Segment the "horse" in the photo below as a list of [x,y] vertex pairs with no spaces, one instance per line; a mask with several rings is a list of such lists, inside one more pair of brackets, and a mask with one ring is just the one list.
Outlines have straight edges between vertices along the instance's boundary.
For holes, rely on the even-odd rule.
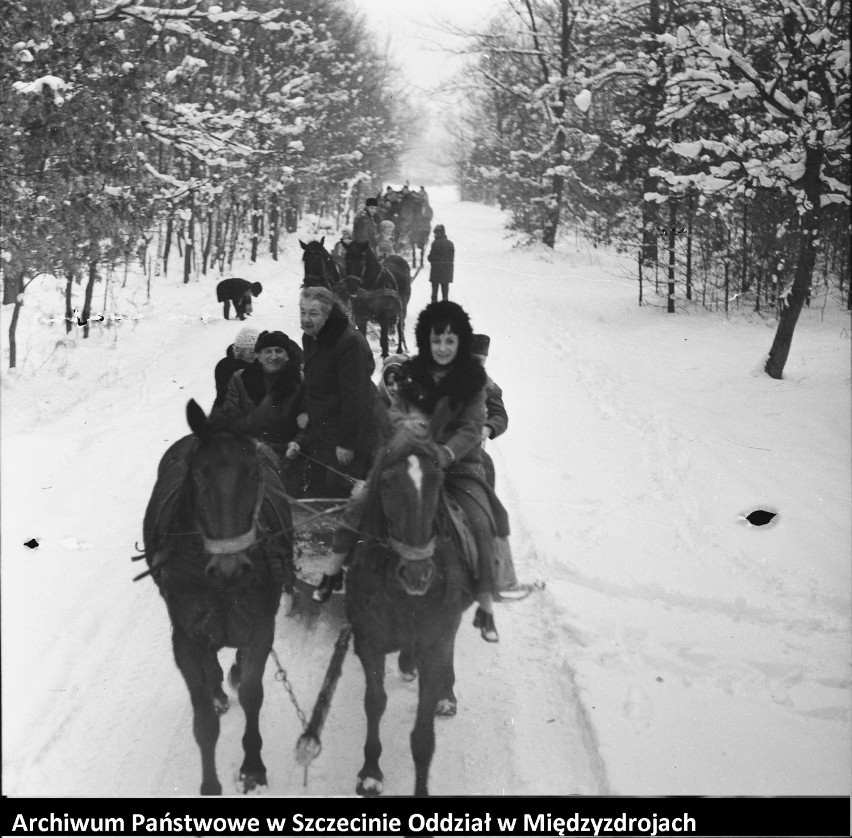
[[417,268],[417,248],[420,248],[420,266],[423,267],[424,251],[430,235],[433,212],[427,200],[416,193],[406,193],[399,202],[396,212],[397,236],[398,246],[411,246],[412,256],[412,265]]
[[347,277],[343,281],[349,295],[353,319],[358,329],[366,335],[367,322],[372,320],[380,326],[381,358],[387,357],[389,353],[388,333],[397,324],[397,353],[407,350],[404,333],[405,320],[411,293],[411,272],[407,261],[399,256],[388,256],[383,262],[379,261],[369,244],[352,242],[346,246]]
[[160,460],[157,479],[144,516],[144,554],[150,573],[164,598],[171,623],[174,659],[186,683],[193,708],[193,734],[200,751],[202,775],[201,795],[220,795],[223,789],[216,773],[215,750],[220,728],[219,716],[229,709],[229,700],[222,687],[223,673],[216,654],[224,647],[237,648],[236,659],[229,672],[229,681],[236,690],[245,715],[244,758],[240,771],[240,788],[245,793],[267,784],[266,769],[261,756],[259,715],[263,699],[262,677],[273,640],[276,614],[283,589],[292,589],[294,579],[291,511],[277,472],[278,460],[267,446],[224,425],[211,422],[194,399],[187,402],[187,421],[193,433],[173,443]]
[[415,669],[420,679],[416,721],[409,740],[415,767],[414,796],[427,796],[429,770],[435,747],[434,716],[455,714],[454,640],[464,611],[472,602],[469,580],[442,504],[444,474],[438,464],[437,439],[448,414],[446,400],[429,420],[407,420],[396,432],[377,459],[368,489],[365,517],[360,528],[361,540],[356,548],[347,574],[345,608],[354,637],[354,648],[363,668],[366,684],[364,705],[367,718],[367,737],[364,749],[365,760],[359,773],[355,792],[369,798],[382,794],[384,777],[378,764],[382,749],[379,733],[380,720],[388,702],[384,687],[385,655],[400,649],[400,673],[409,680]]
[[351,302],[345,283],[341,281],[338,268],[331,254],[324,248],[324,236],[319,240],[312,240],[306,244],[299,239],[299,243],[303,251],[304,274],[303,287],[321,286],[329,289],[337,298],[345,312],[350,313],[351,309]]

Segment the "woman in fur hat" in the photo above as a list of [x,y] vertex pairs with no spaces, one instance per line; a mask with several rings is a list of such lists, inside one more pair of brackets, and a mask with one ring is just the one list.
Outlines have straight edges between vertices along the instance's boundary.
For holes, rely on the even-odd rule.
[[224,401],[216,413],[227,419],[229,423],[276,448],[280,448],[289,441],[287,430],[293,427],[292,415],[302,380],[301,371],[302,349],[282,331],[264,331],[259,336],[254,347],[258,362],[234,373],[230,379]]
[[[411,412],[431,417],[441,399],[447,397],[451,414],[439,439],[440,451],[439,463],[445,471],[445,487],[465,513],[476,542],[479,559],[474,591],[479,604],[473,623],[487,642],[499,642],[499,636],[494,622],[493,607],[496,590],[495,565],[496,559],[495,538],[508,536],[508,517],[496,497],[488,490],[481,458],[482,430],[486,421],[485,392],[486,376],[483,366],[473,357],[471,346],[473,333],[468,316],[458,304],[446,300],[429,304],[419,316],[416,328],[417,356],[401,365],[399,386],[400,404],[391,406],[389,413],[391,425]],[[335,557],[341,565],[348,554],[346,534],[352,531],[339,528],[336,534],[334,545]],[[350,525],[360,518],[357,498],[344,518]]]

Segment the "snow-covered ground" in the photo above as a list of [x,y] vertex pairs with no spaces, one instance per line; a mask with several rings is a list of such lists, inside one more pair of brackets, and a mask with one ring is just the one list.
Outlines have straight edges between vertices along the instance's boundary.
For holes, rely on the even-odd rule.
[[[458,202],[447,189],[431,191],[437,216],[456,245],[456,280],[450,293],[492,339],[488,369],[503,389],[511,423],[506,435],[488,444],[497,466],[498,490],[512,515],[514,553],[520,577],[545,579],[548,588],[522,602],[498,606],[499,645],[483,644],[466,615],[457,643],[459,716],[440,722],[431,787],[433,794],[816,795],[850,793],[850,487],[850,324],[848,314],[827,306],[802,313],[783,381],[771,380],[760,371],[775,323],[737,314],[729,319],[699,310],[668,316],[660,307],[638,307],[630,263],[568,241],[555,254],[511,248],[498,210]],[[184,286],[176,272],[154,282],[150,305],[137,278],[115,293],[120,324],[93,327],[91,339],[64,340],[61,297],[48,279],[30,287],[19,327],[19,371],[2,375],[2,630],[3,794],[15,796],[195,795],[200,778],[188,696],[171,657],[168,616],[151,579],[131,583],[140,566],[131,562],[159,457],[170,443],[187,432],[183,409],[191,396],[208,409],[214,397],[213,367],[242,324],[221,320],[213,275]],[[350,651],[326,725],[322,753],[305,776],[292,755],[301,726],[270,664],[261,721],[271,795],[351,795],[365,735],[360,666]],[[278,613],[276,648],[303,708],[311,711],[339,625],[340,597],[317,622]],[[301,251],[293,235],[281,261],[241,266],[234,274],[264,283],[251,323],[299,337],[297,307]],[[409,794],[414,784],[408,742],[417,688],[396,678],[389,658],[389,703],[383,726],[386,794]],[[227,794],[241,759],[242,714],[236,703],[224,718],[217,759]],[[430,291],[425,270],[414,283],[408,332]],[[771,525],[754,528],[743,519],[756,508],[778,512]],[[3,307],[3,348],[12,307]]]

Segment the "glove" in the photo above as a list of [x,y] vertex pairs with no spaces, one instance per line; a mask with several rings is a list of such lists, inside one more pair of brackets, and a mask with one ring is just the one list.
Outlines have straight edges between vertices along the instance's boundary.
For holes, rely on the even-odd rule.
[[447,445],[441,445],[438,447],[437,462],[440,468],[443,470],[447,469],[456,459],[453,451]]
[[288,445],[285,455],[286,459],[295,459],[300,452],[301,448],[299,444],[295,441],[291,441]]
[[303,430],[307,427],[309,422],[309,418],[307,413],[300,413],[297,417],[296,421],[299,428]]

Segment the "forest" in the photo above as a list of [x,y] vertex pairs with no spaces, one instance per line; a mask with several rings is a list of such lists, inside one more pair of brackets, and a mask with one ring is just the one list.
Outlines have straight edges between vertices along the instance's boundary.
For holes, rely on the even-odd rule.
[[[474,33],[446,28],[464,39],[468,62],[454,84],[457,105],[447,117],[460,198],[500,206],[520,244],[538,241],[550,249],[573,236],[635,255],[639,304],[662,304],[672,313],[698,305],[715,311],[746,310],[779,322],[765,372],[780,379],[801,307],[813,304],[852,307],[849,283],[849,4],[843,0],[749,0],[738,4],[652,0],[501,0]],[[255,262],[261,247],[277,260],[282,233],[295,232],[305,212],[331,219],[338,226],[393,174],[418,128],[417,109],[399,73],[356,8],[346,0],[147,0],[36,0],[4,4],[0,66],[0,116],[3,303],[11,306],[9,367],[15,367],[15,327],[28,282],[42,273],[63,278],[66,290],[66,329],[72,330],[72,289],[86,287],[80,322],[88,323],[94,286],[140,264],[149,282],[165,270],[177,249],[185,281],[209,271],[227,271],[239,251]]]

